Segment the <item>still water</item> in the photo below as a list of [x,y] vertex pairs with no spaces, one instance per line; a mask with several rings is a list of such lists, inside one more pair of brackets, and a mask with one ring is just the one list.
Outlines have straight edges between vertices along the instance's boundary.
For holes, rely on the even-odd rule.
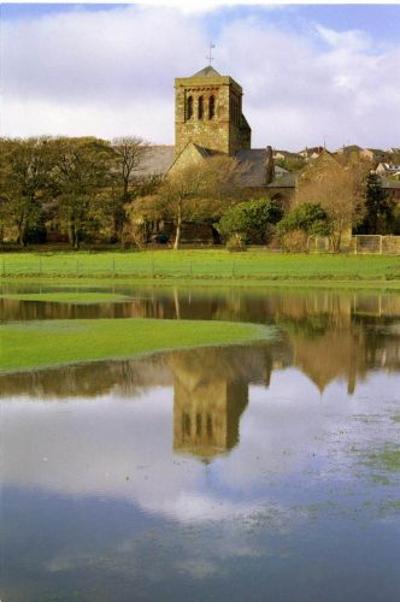
[[273,290],[146,288],[119,287],[131,300],[89,306],[0,300],[1,320],[148,316],[152,317],[239,320],[275,325],[276,339],[265,344],[166,353],[134,361],[96,363],[15,375],[0,375],[2,472],[1,515],[1,602],[135,602],[237,602],[399,602],[400,594],[400,295],[390,294],[344,293],[322,291],[297,292]]

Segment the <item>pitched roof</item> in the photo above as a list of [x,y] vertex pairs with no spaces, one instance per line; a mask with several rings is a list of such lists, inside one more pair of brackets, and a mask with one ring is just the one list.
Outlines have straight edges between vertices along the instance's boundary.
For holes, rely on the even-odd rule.
[[[241,184],[246,187],[262,187],[266,185],[266,172],[267,150],[264,148],[260,149],[242,149],[237,152],[236,159],[242,164],[246,166],[246,168],[241,178]],[[286,170],[280,167],[275,165],[275,177],[274,182],[267,186],[276,187],[294,187],[294,178],[291,178],[292,174]]]
[[145,150],[139,169],[140,174],[148,176],[155,175],[163,175],[168,171],[174,160],[175,147],[171,145],[156,145],[150,146]]
[[274,179],[271,183],[267,185],[267,188],[295,188],[296,184],[296,174],[291,172],[287,172],[287,173],[281,176]]
[[199,71],[193,74],[191,77],[221,77],[221,74],[214,69],[210,64]]
[[[242,149],[235,155],[240,164],[245,164],[246,168],[241,178],[241,186],[252,188],[257,188],[265,186],[266,168],[267,152],[265,148],[260,149]],[[147,148],[144,153],[143,158],[138,171],[141,175],[149,176],[154,175],[164,175],[169,171],[175,160],[175,150],[174,146],[162,145],[154,145]],[[278,166],[275,166],[275,180],[267,186],[275,188],[290,188],[295,186],[295,175]],[[205,159],[218,153],[216,153],[194,143],[188,143],[194,146],[200,155]]]
[[236,157],[240,164],[247,166],[241,178],[242,186],[257,187],[265,186],[266,168],[266,149],[242,149],[237,152]]

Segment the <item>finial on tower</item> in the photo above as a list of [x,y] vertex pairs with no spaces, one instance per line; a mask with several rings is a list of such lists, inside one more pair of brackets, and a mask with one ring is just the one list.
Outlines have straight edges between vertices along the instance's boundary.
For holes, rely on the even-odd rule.
[[214,45],[212,42],[210,42],[209,47],[209,55],[207,56],[206,57],[209,62],[210,67],[212,63],[212,62],[214,59],[213,54],[212,56],[212,51],[215,47],[215,43]]

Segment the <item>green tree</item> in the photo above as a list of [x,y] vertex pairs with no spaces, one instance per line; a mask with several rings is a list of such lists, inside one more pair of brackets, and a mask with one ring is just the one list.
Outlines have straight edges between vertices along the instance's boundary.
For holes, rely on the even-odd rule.
[[18,139],[1,139],[0,184],[1,189],[0,198],[3,231],[5,227],[15,230],[17,243],[24,247],[31,237],[43,227],[43,204],[48,194],[50,186],[49,175],[53,166],[53,156],[51,150],[51,139],[45,137]]
[[58,201],[58,212],[61,225],[67,230],[70,242],[74,248],[78,248],[84,239],[97,234],[104,226],[109,214],[109,206],[107,190],[111,189],[111,172],[112,150],[107,142],[93,138],[61,138],[56,141],[55,150],[55,165],[52,171],[53,192]]
[[269,226],[276,224],[282,218],[282,208],[268,198],[260,198],[239,203],[228,209],[219,222],[218,227],[221,234],[228,240],[235,235],[241,236],[246,243],[261,244],[266,242],[268,235]]
[[277,229],[282,246],[286,250],[294,252],[301,252],[307,250],[310,236],[314,235],[327,236],[331,233],[331,226],[329,217],[326,211],[317,203],[309,203],[305,202],[294,206],[291,210],[279,223]]
[[366,214],[359,231],[369,234],[384,234],[392,229],[394,205],[389,198],[386,192],[382,187],[381,179],[376,173],[370,172],[366,180],[365,189],[365,204]]

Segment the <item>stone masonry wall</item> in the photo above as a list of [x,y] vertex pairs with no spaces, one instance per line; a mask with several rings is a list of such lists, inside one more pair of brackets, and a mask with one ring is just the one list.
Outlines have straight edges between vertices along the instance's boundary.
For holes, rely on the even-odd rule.
[[[243,134],[241,115],[241,102],[242,90],[229,76],[220,76],[216,77],[203,77],[179,78],[175,80],[175,92],[176,96],[175,107],[175,151],[177,156],[190,141],[208,149],[226,154],[233,155],[241,148],[250,148],[250,130],[247,139]],[[215,104],[214,114],[210,116],[210,100],[213,96]],[[192,99],[191,114],[189,114],[189,97]],[[203,103],[202,115],[199,114],[201,102]],[[249,146],[242,146],[247,142]]]

